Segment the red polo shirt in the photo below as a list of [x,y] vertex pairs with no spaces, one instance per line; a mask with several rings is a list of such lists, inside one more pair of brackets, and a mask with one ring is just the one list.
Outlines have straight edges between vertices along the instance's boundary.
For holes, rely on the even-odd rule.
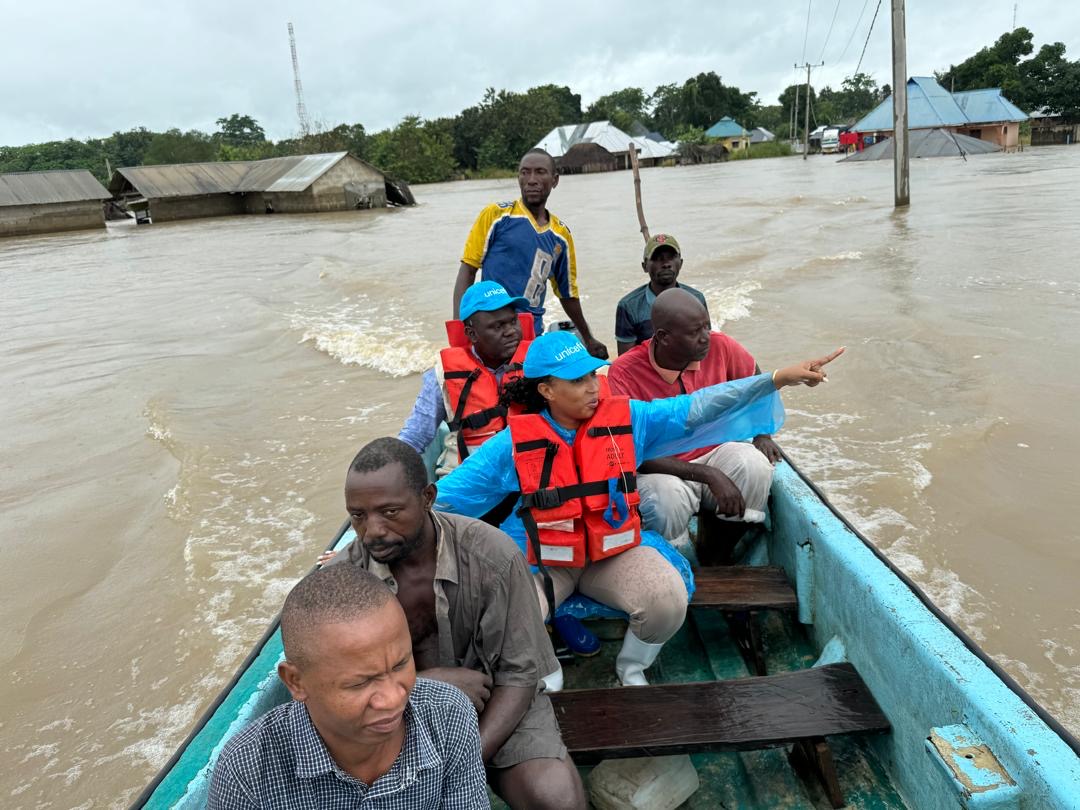
[[[755,360],[749,352],[734,339],[720,332],[712,332],[710,340],[710,348],[705,358],[681,371],[659,368],[652,356],[652,340],[650,339],[621,355],[611,364],[608,376],[611,389],[614,393],[645,401],[675,396],[727,381],[753,376],[755,372]],[[687,462],[711,451],[716,445],[681,454],[677,457]]]

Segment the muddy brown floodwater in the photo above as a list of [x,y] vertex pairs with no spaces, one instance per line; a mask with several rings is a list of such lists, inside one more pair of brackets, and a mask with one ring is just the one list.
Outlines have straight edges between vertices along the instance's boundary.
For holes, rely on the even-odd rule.
[[[437,349],[464,235],[483,204],[517,196],[513,180],[418,187],[416,209],[328,215],[231,218],[0,242],[0,527],[0,654],[7,677],[0,691],[0,805],[7,807],[120,807],[130,801],[179,743],[344,518],[341,490],[347,462],[362,442],[396,432]],[[675,233],[684,249],[683,279],[705,292],[717,324],[745,343],[765,369],[847,345],[825,388],[787,393],[788,423],[777,439],[849,516],[1073,732],[1080,731],[1080,532],[1075,514],[1080,433],[1075,402],[1080,389],[1080,148],[1061,146],[1005,155],[913,162],[911,211],[893,213],[890,163],[839,165],[827,158],[769,160],[643,171],[645,205],[652,230]],[[584,308],[596,332],[613,347],[613,306],[623,291],[644,282],[630,174],[566,176],[549,201],[576,233]]]

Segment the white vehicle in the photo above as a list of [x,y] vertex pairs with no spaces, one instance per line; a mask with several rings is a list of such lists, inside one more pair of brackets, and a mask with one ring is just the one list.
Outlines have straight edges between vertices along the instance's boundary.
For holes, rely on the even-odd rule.
[[840,130],[834,127],[828,127],[823,131],[821,139],[821,152],[825,154],[838,153],[840,146],[839,142]]

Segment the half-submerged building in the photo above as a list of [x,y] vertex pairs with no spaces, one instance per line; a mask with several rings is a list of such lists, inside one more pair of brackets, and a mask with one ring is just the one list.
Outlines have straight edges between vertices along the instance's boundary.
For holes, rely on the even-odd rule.
[[0,237],[97,228],[103,228],[105,224],[103,201],[112,196],[88,170],[56,170],[50,171],[0,174]]
[[[950,93],[931,77],[912,77],[907,82],[908,130],[940,129],[993,143],[1007,152],[1019,148],[1019,125],[1029,117],[1003,96],[1000,88],[992,88]],[[893,135],[893,109],[891,95],[850,128],[871,141],[871,143]]]
[[110,181],[109,190],[129,208],[154,221],[260,213],[326,212],[384,207],[387,202],[387,178],[376,168],[347,152],[283,157],[260,160],[129,167],[116,169]]
[[649,136],[633,137],[613,125],[609,120],[560,126],[551,131],[535,146],[548,152],[554,158],[559,172],[563,174],[590,173],[630,168],[629,147],[632,142],[639,156],[640,166],[651,166],[674,161],[676,154],[675,144]]

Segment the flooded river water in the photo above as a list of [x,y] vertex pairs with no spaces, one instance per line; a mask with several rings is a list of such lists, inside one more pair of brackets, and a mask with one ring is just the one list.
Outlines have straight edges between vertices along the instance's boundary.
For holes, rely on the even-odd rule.
[[[329,215],[231,218],[0,242],[0,528],[0,652],[6,677],[0,689],[0,807],[119,807],[128,803],[176,747],[345,517],[341,493],[347,461],[366,440],[396,432],[437,349],[465,233],[482,205],[517,195],[513,180],[420,186],[416,209]],[[913,162],[911,210],[893,213],[891,163],[838,165],[828,158],[771,160],[643,171],[644,196],[650,227],[677,235],[684,249],[683,279],[705,292],[716,322],[750,348],[765,369],[847,345],[825,388],[785,393],[789,419],[778,440],[851,518],[1070,729],[1080,733],[1080,533],[1074,511],[1080,438],[1075,399],[1080,393],[1080,148],[1063,147],[984,157]],[[595,330],[613,348],[613,310],[619,295],[644,281],[630,174],[565,177],[550,202],[576,233],[584,309]]]

